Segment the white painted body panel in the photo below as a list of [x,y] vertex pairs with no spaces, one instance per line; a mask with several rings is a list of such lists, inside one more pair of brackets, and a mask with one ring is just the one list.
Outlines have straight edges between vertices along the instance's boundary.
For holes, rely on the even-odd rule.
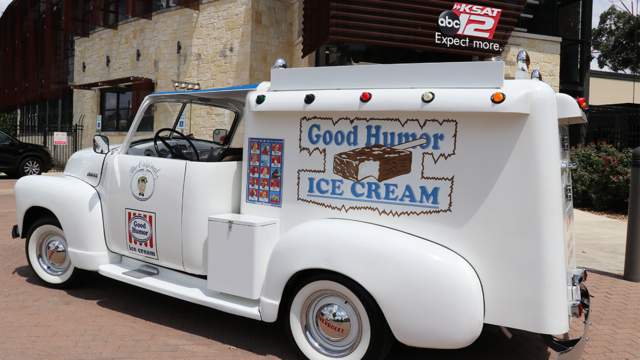
[[136,270],[147,263],[123,256],[120,261],[114,261],[109,264],[101,265],[98,270],[99,274],[153,291],[184,300],[233,314],[253,319],[260,320],[259,306],[256,302],[212,291],[206,288],[206,280],[166,268],[158,268],[158,275],[144,277],[139,279],[126,275],[125,272]]
[[283,235],[272,255],[261,301],[261,313],[264,321],[275,321],[282,289],[292,274],[305,269],[318,269],[338,272],[358,281],[375,299],[383,312],[392,331],[398,340],[407,345],[436,348],[460,348],[470,344],[480,335],[483,324],[483,293],[481,284],[472,267],[461,257],[450,250],[425,239],[377,225],[342,219],[322,219],[302,223],[292,228]]
[[463,63],[445,62],[428,64],[396,64],[392,66],[373,64],[362,66],[317,67],[311,70],[304,68],[276,69],[271,72],[271,91],[342,89],[357,89],[372,88],[379,89],[400,88],[404,89],[429,87],[442,88],[499,88],[504,82],[504,66],[502,62],[467,62]]
[[[183,270],[181,221],[182,215],[182,201],[186,161],[180,160],[122,154],[118,151],[109,153],[105,161],[104,170],[100,184],[97,188],[101,196],[104,213],[105,232],[108,248],[113,252],[177,270]],[[155,230],[158,260],[139,255],[128,250],[127,246],[127,218],[126,209],[148,212],[155,214]],[[152,196],[142,202],[135,198],[131,187],[132,175],[140,164],[152,166],[158,169],[158,174]]]
[[97,186],[99,182],[102,171],[105,155],[95,153],[92,148],[87,148],[74,153],[67,162],[64,171],[64,175],[72,176],[84,181],[93,186]]
[[267,267],[272,250],[279,239],[278,226],[277,220],[253,216],[234,214],[223,214],[209,217],[209,261],[207,282],[209,289],[232,295],[254,300],[260,298]]
[[119,256],[109,252],[105,243],[102,215],[101,200],[96,190],[85,182],[70,176],[59,177],[47,176],[29,176],[19,179],[15,186],[17,220],[21,231],[25,236],[28,229],[23,229],[23,220],[26,212],[33,207],[42,207],[54,213],[63,228],[69,248],[69,255],[74,266],[81,269],[96,271],[100,265],[119,260]]
[[564,125],[583,124],[587,122],[585,113],[576,105],[576,100],[567,94],[557,93],[556,96],[558,115],[560,125]]
[[[478,274],[484,290],[484,322],[542,333],[560,334],[568,330],[567,286],[563,234],[562,196],[557,112],[554,92],[547,84],[525,80],[507,80],[501,90],[508,96],[502,105],[494,105],[488,100],[492,91],[487,89],[435,90],[436,100],[417,112],[420,90],[373,90],[373,99],[367,104],[358,103],[359,91],[345,91],[344,99],[335,94],[326,98],[318,96],[313,106],[323,109],[333,108],[333,101],[340,111],[309,111],[302,100],[307,91],[268,93],[264,104],[255,106],[254,95],[249,95],[252,111],[246,112],[246,137],[284,139],[286,149],[283,182],[284,190],[282,208],[248,204],[243,191],[242,213],[281,219],[282,239],[302,223],[327,218],[341,218],[374,223],[427,239],[451,249],[468,261]],[[455,153],[437,162],[427,159],[425,166],[431,176],[454,176],[450,211],[420,216],[383,216],[368,210],[339,211],[299,201],[298,174],[299,169],[320,169],[331,164],[320,151],[309,152],[300,150],[301,133],[300,122],[303,117],[353,118],[456,119],[458,126]],[[394,91],[405,94],[406,101],[379,104],[375,101]],[[370,263],[362,266],[379,266],[379,259],[369,259]],[[394,112],[379,112],[385,104],[392,108]],[[282,99],[289,97],[288,110]],[[243,188],[246,188],[246,174],[243,174]],[[387,247],[397,246],[394,241],[389,241]],[[432,308],[434,315],[444,310]],[[448,111],[437,102],[447,103]],[[272,97],[276,105],[267,105]]]
[[239,212],[241,177],[241,162],[225,162],[209,163],[187,162],[183,200],[182,233],[182,249],[184,270],[190,273],[203,275],[207,275],[207,257],[208,219],[211,215],[227,213],[235,213]]

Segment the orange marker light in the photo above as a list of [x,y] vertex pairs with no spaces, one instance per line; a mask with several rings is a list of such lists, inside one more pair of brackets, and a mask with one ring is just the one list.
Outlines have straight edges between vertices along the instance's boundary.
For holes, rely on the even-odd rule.
[[505,101],[506,97],[506,95],[502,92],[494,92],[491,97],[491,101],[496,104],[499,104]]
[[371,100],[372,96],[373,95],[369,92],[363,92],[360,97],[360,101],[363,102],[369,102]]

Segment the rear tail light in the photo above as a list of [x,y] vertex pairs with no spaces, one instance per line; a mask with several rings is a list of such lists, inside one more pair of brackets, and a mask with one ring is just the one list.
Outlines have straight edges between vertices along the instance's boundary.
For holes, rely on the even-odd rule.
[[586,99],[582,97],[579,97],[575,100],[577,100],[578,104],[583,111],[585,111],[589,109],[589,105]]

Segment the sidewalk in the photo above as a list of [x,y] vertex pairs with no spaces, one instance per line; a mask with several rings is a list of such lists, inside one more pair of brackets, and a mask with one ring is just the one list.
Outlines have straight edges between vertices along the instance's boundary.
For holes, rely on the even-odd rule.
[[577,265],[591,269],[598,270],[619,275],[623,275],[626,241],[626,235],[627,225],[626,221],[613,219],[605,216],[593,214],[585,211],[575,210],[575,222],[574,226],[576,245],[576,257]]

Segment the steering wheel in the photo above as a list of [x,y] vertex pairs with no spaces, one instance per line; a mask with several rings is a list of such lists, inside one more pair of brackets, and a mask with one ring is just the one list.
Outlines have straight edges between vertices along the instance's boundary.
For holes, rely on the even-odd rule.
[[173,133],[178,135],[188,143],[193,150],[193,152],[195,155],[195,160],[198,161],[200,160],[199,154],[196,147],[190,139],[182,133],[178,131],[171,128],[162,128],[155,133],[154,140],[154,147],[157,154],[161,154],[161,151],[158,145],[158,140],[168,149],[170,153],[172,158],[178,158],[186,160],[193,160],[187,158],[184,154],[180,148],[174,147],[162,137],[160,135],[161,133],[166,132]]

